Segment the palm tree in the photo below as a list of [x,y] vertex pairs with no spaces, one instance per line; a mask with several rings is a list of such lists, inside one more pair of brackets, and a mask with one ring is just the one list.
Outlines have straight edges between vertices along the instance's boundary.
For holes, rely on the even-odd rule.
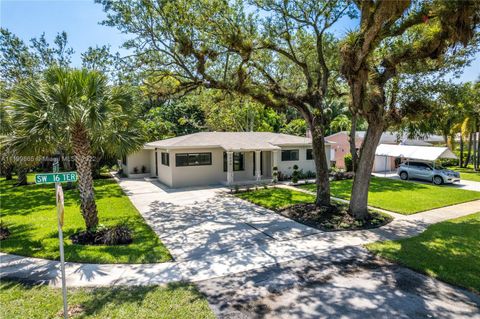
[[341,131],[345,131],[350,130],[351,126],[352,126],[352,122],[348,117],[348,116],[344,114],[340,114],[334,118],[330,124],[330,127],[332,131],[336,132]]
[[16,91],[12,100],[13,110],[13,116],[17,128],[11,142],[20,153],[51,154],[62,148],[71,148],[74,158],[78,175],[78,186],[81,202],[81,212],[85,222],[87,230],[94,230],[98,224],[98,214],[94,196],[92,169],[92,154],[99,149],[112,156],[122,156],[139,148],[143,143],[143,135],[136,120],[134,102],[131,94],[127,89],[109,86],[106,76],[96,71],[58,68],[52,68],[46,72],[43,78],[37,82],[30,83],[20,86]]

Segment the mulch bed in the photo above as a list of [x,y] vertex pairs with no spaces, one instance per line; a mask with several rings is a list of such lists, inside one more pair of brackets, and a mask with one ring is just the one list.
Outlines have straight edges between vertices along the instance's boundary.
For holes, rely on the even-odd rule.
[[127,226],[123,225],[119,225],[109,228],[101,228],[94,231],[82,231],[74,234],[70,236],[70,238],[74,244],[87,245],[127,245],[133,242],[132,232]]
[[369,215],[367,219],[363,221],[357,220],[348,212],[348,205],[337,203],[327,207],[318,207],[314,204],[298,204],[276,211],[281,215],[311,227],[326,231],[356,230],[376,228],[387,224],[394,219],[390,216],[374,211],[369,211]]

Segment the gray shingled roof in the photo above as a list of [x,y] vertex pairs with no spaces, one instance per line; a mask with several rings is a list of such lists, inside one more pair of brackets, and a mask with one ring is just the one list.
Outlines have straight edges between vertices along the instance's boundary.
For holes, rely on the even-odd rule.
[[145,148],[150,149],[154,148],[175,149],[200,148],[220,147],[228,151],[268,150],[277,150],[281,146],[294,146],[311,145],[311,140],[310,138],[284,134],[267,132],[200,132],[196,133],[152,142],[146,144]]

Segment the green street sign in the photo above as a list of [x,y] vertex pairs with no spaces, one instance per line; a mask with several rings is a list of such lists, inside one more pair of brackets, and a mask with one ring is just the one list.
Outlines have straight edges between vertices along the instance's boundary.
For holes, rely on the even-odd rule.
[[75,172],[63,172],[59,173],[54,173],[36,174],[35,177],[35,183],[38,184],[58,183],[65,182],[73,182],[77,180],[77,173]]

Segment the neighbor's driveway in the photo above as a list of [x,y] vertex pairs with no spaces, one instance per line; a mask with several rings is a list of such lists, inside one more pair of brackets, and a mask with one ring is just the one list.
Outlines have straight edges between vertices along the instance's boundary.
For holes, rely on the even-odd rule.
[[244,201],[228,194],[228,189],[221,187],[173,189],[167,188],[154,180],[148,181],[141,179],[122,179],[120,185],[148,223],[167,247],[176,260],[189,260],[200,259],[207,260],[211,257],[234,251],[248,250],[271,241],[284,241],[319,233],[320,231],[298,223],[266,209]]

